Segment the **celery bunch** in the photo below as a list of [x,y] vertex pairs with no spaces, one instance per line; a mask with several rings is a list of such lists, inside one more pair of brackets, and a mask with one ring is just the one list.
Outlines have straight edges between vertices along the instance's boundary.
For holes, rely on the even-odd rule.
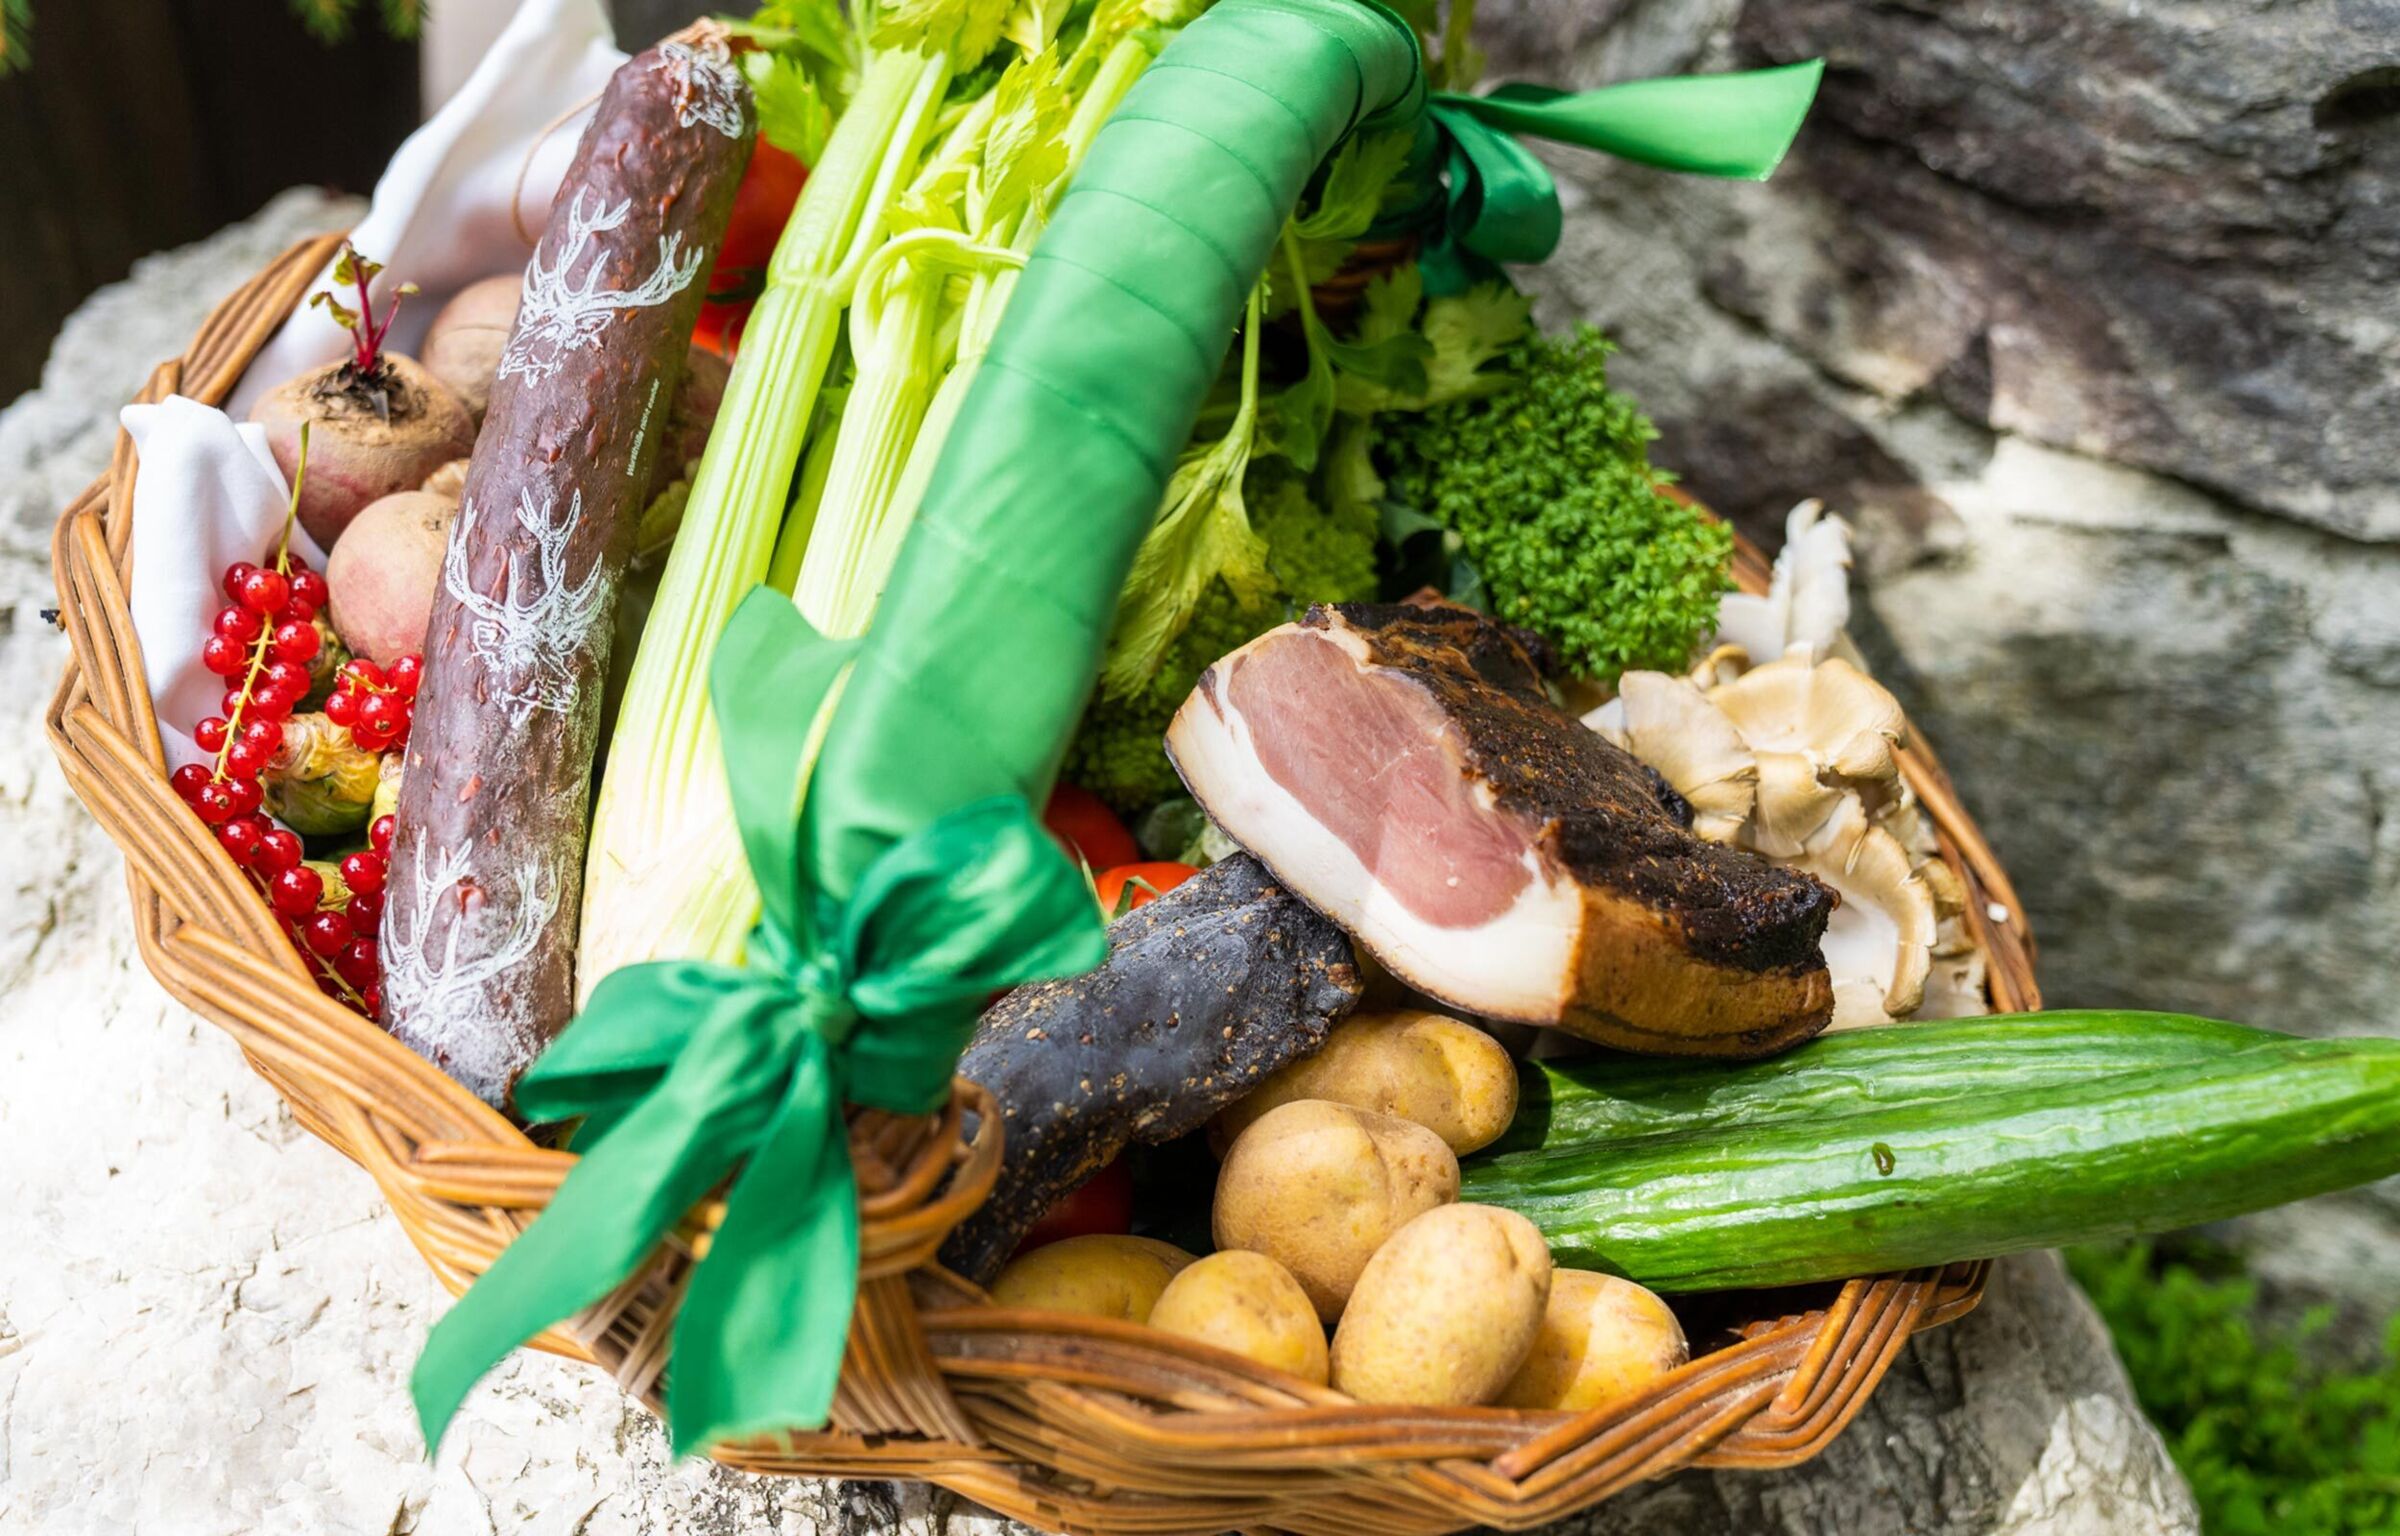
[[957,406],[1024,261],[1083,149],[1171,30],[1200,8],[1191,0],[1106,0],[1062,35],[1064,0],[897,0],[844,17],[823,1],[762,9],[752,35],[771,50],[753,70],[769,132],[785,122],[823,144],[766,274],[639,646],[607,753],[588,855],[578,966],[582,997],[616,967],[667,956],[736,960],[759,906],[734,826],[706,692],[708,659],[736,604],[761,581],[786,589],[824,633],[863,633]]

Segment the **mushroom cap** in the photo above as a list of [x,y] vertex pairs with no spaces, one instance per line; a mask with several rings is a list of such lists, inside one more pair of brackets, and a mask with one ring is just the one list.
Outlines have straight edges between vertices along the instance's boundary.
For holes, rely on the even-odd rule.
[[1793,752],[1764,752],[1757,755],[1756,802],[1745,837],[1746,845],[1771,858],[1788,859],[1800,857],[1812,837],[1818,834],[1846,798],[1843,790],[1821,778],[1817,765],[1804,754]]
[[1754,657],[1779,656],[1798,646],[1813,660],[1823,656],[1847,623],[1850,611],[1849,574],[1852,563],[1850,531],[1844,519],[1826,512],[1822,502],[1813,499],[1799,504],[1787,515],[1784,546],[1775,558],[1769,591],[1762,595],[1732,593],[1721,600],[1716,640],[1740,647]]
[[1852,785],[1883,785],[1896,798],[1899,771],[1894,749],[1907,738],[1905,715],[1892,695],[1850,662],[1837,657],[1813,663],[1798,650],[1709,690],[1708,699],[1732,721],[1754,752],[1800,752],[1839,781]]
[[1834,814],[1792,865],[1830,884],[1842,898],[1828,925],[1822,949],[1836,990],[1836,1027],[1906,1017],[1922,1004],[1938,922],[1933,891],[1898,840],[1870,820],[1855,797],[1844,795]]
[[1752,755],[1736,728],[1689,679],[1661,673],[1634,671],[1620,677],[1618,697],[1583,717],[1586,724],[1657,771],[1694,808],[1693,832],[1711,841],[1732,842],[1750,817],[1759,773]]

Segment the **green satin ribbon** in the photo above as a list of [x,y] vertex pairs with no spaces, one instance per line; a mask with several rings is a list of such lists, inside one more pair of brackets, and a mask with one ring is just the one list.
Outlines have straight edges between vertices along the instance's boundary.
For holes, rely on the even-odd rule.
[[1435,92],[1427,114],[1448,183],[1437,231],[1420,258],[1428,292],[1455,292],[1504,263],[1539,263],[1556,250],[1563,224],[1554,178],[1519,135],[1576,145],[1638,163],[1691,174],[1758,180],[1771,174],[1790,146],[1817,90],[1824,64],[1818,60],[1755,71],[1637,81],[1572,94],[1541,86],[1512,83],[1481,96]]
[[722,1223],[693,1275],[676,1321],[667,1403],[672,1444],[696,1450],[726,1438],[823,1424],[840,1370],[859,1274],[859,1214],[846,1140],[845,1103],[915,1114],[938,1107],[986,998],[1025,981],[1086,971],[1106,957],[1105,936],[1086,882],[1017,795],[980,799],[885,847],[839,902],[803,863],[797,829],[811,728],[858,644],[825,640],[782,595],[760,590],[741,605],[712,656],[710,684],[736,815],[764,908],[743,968],[689,960],[630,966],[604,979],[581,1016],[519,1083],[517,1107],[536,1122],[583,1116],[582,1155],[550,1203],[434,1328],[412,1378],[420,1422],[431,1447],[474,1382],[519,1343],[605,1297],[730,1172]]

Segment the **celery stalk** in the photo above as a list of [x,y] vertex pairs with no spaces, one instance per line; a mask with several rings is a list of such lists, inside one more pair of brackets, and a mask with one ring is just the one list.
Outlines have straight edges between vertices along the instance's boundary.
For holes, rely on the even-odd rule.
[[601,782],[587,863],[578,964],[579,999],[617,966],[665,956],[738,958],[758,905],[734,827],[705,686],[709,654],[738,602],[766,577],[803,437],[857,277],[880,234],[886,210],[911,170],[948,85],[953,65],[946,55],[895,50],[872,53],[772,257],[632,669]]
[[[793,594],[803,613],[828,635],[862,634],[875,609],[948,432],[1021,268],[1086,148],[1156,51],[1146,39],[1125,36],[1102,54],[1059,133],[1063,151],[1060,173],[1015,206],[983,209],[984,233],[1007,244],[987,245],[945,229],[924,229],[899,238],[877,253],[876,267],[910,265],[911,271],[893,280],[891,298],[880,299],[874,278],[864,281],[850,320],[860,382],[844,409],[838,445]],[[968,277],[966,293],[954,308],[947,302],[953,274]],[[951,143],[942,158],[956,162],[961,150]],[[1066,69],[1080,75],[1080,57]]]

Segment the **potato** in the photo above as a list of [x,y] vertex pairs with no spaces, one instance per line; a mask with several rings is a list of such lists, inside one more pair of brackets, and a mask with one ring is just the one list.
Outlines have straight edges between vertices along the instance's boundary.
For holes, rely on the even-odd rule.
[[402,654],[421,651],[442,574],[447,537],[459,507],[458,499],[427,491],[408,491],[380,498],[360,512],[328,558],[329,619],[348,650],[385,666]]
[[1148,1318],[1151,1327],[1216,1346],[1321,1386],[1328,1380],[1328,1349],[1323,1327],[1307,1294],[1287,1269],[1266,1255],[1240,1250],[1226,1250],[1197,1260],[1168,1283]]
[[1170,1281],[1194,1261],[1193,1256],[1167,1243],[1147,1238],[1117,1235],[1085,1235],[1047,1244],[1014,1258],[994,1280],[989,1293],[998,1306],[1073,1313],[1144,1323]]
[[1323,1099],[1400,1118],[1430,1129],[1461,1157],[1492,1143],[1506,1130],[1515,1114],[1518,1080],[1514,1064],[1504,1048],[1481,1028],[1435,1012],[1407,1011],[1355,1015],[1332,1032],[1319,1053],[1269,1075],[1254,1092],[1219,1115],[1216,1132],[1227,1145],[1266,1111],[1297,1099]]
[[1361,1273],[1330,1349],[1332,1386],[1362,1401],[1450,1406],[1484,1405],[1499,1396],[1524,1364],[1539,1332],[1551,1281],[1551,1260],[1538,1230],[1523,1216],[1493,1206],[1447,1205],[1416,1217],[1392,1236]]
[[1456,1199],[1460,1181],[1456,1158],[1436,1134],[1408,1121],[1327,1101],[1302,1099],[1277,1107],[1259,1118],[1233,1143],[1220,1173],[1211,1217],[1217,1247],[1258,1252],[1278,1261],[1295,1276],[1323,1320],[1335,1320],[1367,1262],[1390,1235],[1423,1212]]
[[1527,1359],[1497,1400],[1505,1406],[1533,1409],[1584,1410],[1637,1391],[1689,1360],[1688,1346],[1679,1321],[1659,1297],[1628,1279],[1588,1271],[1560,1270],[1554,1274],[1542,1321]]
[[476,439],[473,421],[458,399],[414,359],[388,351],[383,354],[380,392],[359,381],[348,363],[329,364],[284,382],[257,401],[250,419],[264,428],[271,453],[289,482],[298,468],[301,425],[310,427],[308,463],[299,498],[298,519],[322,548],[332,550],[351,522],[370,502],[418,486],[442,464],[471,453]]
[[505,274],[477,281],[460,290],[436,315],[417,354],[426,368],[456,395],[479,425],[486,412],[490,390],[520,305],[522,274]]

